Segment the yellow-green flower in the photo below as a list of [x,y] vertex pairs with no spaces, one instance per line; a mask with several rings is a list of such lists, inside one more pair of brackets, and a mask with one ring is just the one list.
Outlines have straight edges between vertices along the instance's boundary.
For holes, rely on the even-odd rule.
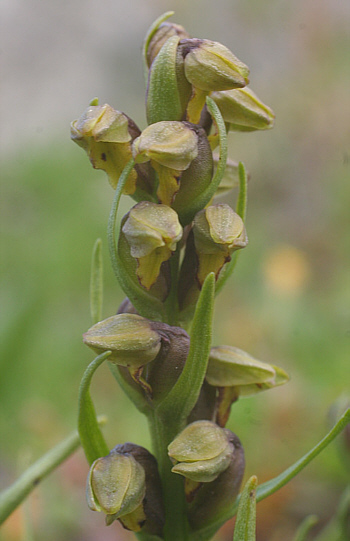
[[198,260],[197,278],[200,285],[202,285],[207,275],[213,271],[217,277],[225,262],[230,261],[232,253],[236,250],[245,247],[248,241],[244,225],[242,219],[226,204],[217,204],[208,207],[195,215],[193,226],[194,242]]
[[158,278],[162,263],[168,260],[176,249],[177,244],[182,236],[182,229],[175,211],[166,205],[160,205],[145,201],[134,206],[129,212],[126,220],[122,228],[122,232],[125,236],[130,248],[131,256],[137,260],[137,268],[136,272],[142,286],[149,290]]
[[[115,189],[117,185],[120,175],[126,165],[132,157],[131,146],[132,138],[129,127],[130,121],[124,113],[115,110],[110,106],[106,104],[104,105],[90,105],[85,111],[79,119],[71,123],[71,139],[86,151],[94,168],[103,170],[107,173],[110,184]],[[124,188],[124,194],[133,194],[136,189],[137,172],[133,169]]]
[[179,189],[181,173],[187,169],[198,154],[198,138],[194,130],[190,128],[187,123],[175,121],[162,121],[149,125],[133,143],[133,155],[136,163],[142,163],[150,161],[152,166],[158,174],[159,182],[157,193],[160,202],[165,204],[170,205]]

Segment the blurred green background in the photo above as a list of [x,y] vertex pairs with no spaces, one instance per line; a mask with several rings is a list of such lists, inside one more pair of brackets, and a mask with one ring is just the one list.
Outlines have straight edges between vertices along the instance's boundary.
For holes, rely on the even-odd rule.
[[[142,129],[145,125],[141,46],[147,28],[163,11],[175,10],[174,21],[183,24],[191,35],[221,41],[251,68],[251,88],[276,112],[276,126],[271,132],[230,135],[230,158],[243,161],[250,173],[247,229],[250,241],[225,292],[217,298],[214,343],[235,345],[268,362],[280,365],[292,375],[288,385],[237,403],[233,408],[229,425],[243,441],[247,459],[246,477],[257,473],[260,483],[278,474],[319,441],[329,428],[331,403],[349,390],[350,373],[349,268],[349,214],[350,178],[349,117],[349,52],[350,4],[337,0],[171,1],[152,0],[43,2],[39,0],[2,1],[3,83],[1,105],[1,276],[0,476],[4,488],[29,464],[74,429],[76,423],[78,387],[83,371],[94,355],[82,344],[81,335],[90,326],[89,303],[90,257],[96,237],[104,241],[105,288],[104,317],[114,314],[123,296],[109,265],[106,243],[106,226],[113,194],[103,173],[92,169],[84,152],[69,140],[69,123],[80,115],[94,96],[133,117]],[[116,525],[104,528],[103,517],[87,510],[84,493],[87,464],[80,450],[34,492],[27,504],[27,514],[20,508],[0,531],[0,541],[95,541],[130,540],[134,537]],[[321,517],[314,533],[330,519],[350,475],[334,443],[297,478],[275,496],[258,505],[258,541],[289,541],[303,517],[313,512]],[[109,415],[105,433],[111,447],[126,440],[149,446],[146,423],[122,394],[105,366],[97,372],[92,389],[98,412]],[[232,523],[226,524],[216,540],[232,540]],[[127,211],[131,202],[125,197],[123,211]]]

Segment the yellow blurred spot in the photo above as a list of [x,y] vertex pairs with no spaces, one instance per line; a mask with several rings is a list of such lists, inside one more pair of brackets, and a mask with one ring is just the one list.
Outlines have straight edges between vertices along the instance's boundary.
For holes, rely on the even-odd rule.
[[311,269],[306,254],[302,251],[292,246],[284,245],[276,248],[267,255],[263,268],[265,279],[269,287],[279,293],[288,295],[292,294],[296,294],[302,291],[305,286],[309,281],[311,274]]

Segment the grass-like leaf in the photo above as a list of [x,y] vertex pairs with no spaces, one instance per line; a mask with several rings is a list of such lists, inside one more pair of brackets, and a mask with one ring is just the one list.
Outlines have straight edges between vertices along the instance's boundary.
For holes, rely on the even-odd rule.
[[178,88],[176,69],[176,57],[178,44],[181,39],[177,36],[173,36],[167,40],[152,63],[149,74],[146,103],[147,117],[148,124],[151,124],[162,121],[180,121],[183,114]]
[[300,525],[293,540],[294,541],[306,541],[308,534],[312,528],[316,525],[318,521],[318,517],[315,515],[308,515],[303,521]]
[[187,208],[179,213],[181,224],[189,224],[193,219],[196,213],[203,209],[207,205],[214,195],[217,190],[225,172],[228,153],[226,129],[225,124],[220,111],[215,102],[209,97],[207,97],[206,102],[208,110],[213,118],[218,130],[220,152],[219,161],[212,180],[208,187],[197,198],[193,200],[191,205]]
[[91,268],[90,291],[90,308],[92,323],[95,324],[102,320],[102,315],[103,291],[103,274],[102,251],[102,243],[101,239],[97,239],[93,249],[92,258]]
[[158,18],[154,21],[148,30],[144,41],[142,53],[144,68],[144,74],[146,86],[148,81],[148,73],[147,54],[149,45],[155,33],[158,29],[161,24],[174,14],[174,11],[168,11],[163,14]]
[[[278,476],[265,483],[257,487],[256,499],[257,503],[280,489],[292,479],[312,461],[322,450],[326,448],[345,427],[350,421],[350,409],[347,409],[346,411],[335,425],[321,441],[311,450],[300,459]],[[192,541],[205,541],[211,538],[220,527],[229,519],[236,515],[240,499],[240,495],[233,504],[231,511],[227,513],[214,523],[202,530],[195,532],[192,537]]]
[[297,475],[306,466],[325,448],[330,444],[333,440],[345,427],[350,420],[350,409],[348,409],[332,429],[315,447],[277,477],[258,486],[257,493],[257,502],[261,501],[281,488]]
[[109,449],[101,432],[96,415],[95,408],[90,395],[90,386],[93,375],[97,369],[109,356],[112,352],[108,351],[95,358],[86,369],[82,378],[79,391],[79,403],[78,430],[82,447],[83,447],[86,457],[90,465],[98,458],[105,456],[109,453]]
[[116,218],[120,200],[124,186],[132,169],[135,164],[134,160],[130,160],[124,169],[121,175],[117,186],[109,219],[107,232],[110,255],[112,267],[117,278],[122,288],[127,296],[141,315],[150,319],[164,321],[164,308],[160,300],[149,294],[146,290],[139,286],[134,282],[127,269],[125,269],[121,260],[118,254],[118,250],[116,242]]
[[[236,212],[242,219],[244,223],[246,218],[247,200],[247,175],[246,170],[243,163],[240,161],[238,170],[239,176],[239,195],[237,201],[236,208]],[[235,252],[234,253],[230,262],[226,264],[217,281],[216,285],[216,289],[215,294],[219,293],[224,285],[228,279],[232,274],[236,265],[240,250]]]
[[193,408],[197,400],[205,377],[211,344],[215,281],[214,273],[210,273],[205,280],[197,303],[190,335],[190,348],[187,360],[181,375],[171,391],[157,409],[157,414],[161,417],[169,419],[176,419],[177,424],[181,420],[185,420]]
[[256,476],[252,476],[247,482],[242,492],[238,509],[234,532],[233,541],[255,541],[256,537],[256,490],[258,481]]

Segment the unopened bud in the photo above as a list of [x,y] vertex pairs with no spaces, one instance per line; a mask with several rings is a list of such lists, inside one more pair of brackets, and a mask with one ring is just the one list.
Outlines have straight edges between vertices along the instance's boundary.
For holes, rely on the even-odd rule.
[[160,202],[170,205],[179,189],[179,179],[182,172],[189,168],[190,164],[198,154],[198,139],[194,130],[189,127],[186,123],[175,121],[163,121],[152,124],[145,129],[137,139],[133,142],[133,154],[134,158],[137,163],[142,163],[150,161],[152,166],[157,172],[159,180],[159,185],[157,193]]
[[[145,481],[146,489],[144,498],[142,502],[143,511],[145,518],[144,522],[140,524],[142,528],[142,532],[155,535],[162,536],[165,519],[165,515],[161,483],[156,460],[154,456],[146,449],[139,445],[131,443],[126,443],[115,446],[114,451],[127,456],[132,456],[143,469],[145,474]],[[124,527],[135,530],[130,527],[130,517],[123,516],[120,520]]]
[[235,131],[246,131],[265,130],[273,127],[275,115],[272,110],[261,101],[252,90],[246,87],[240,89],[219,91],[213,92],[211,96],[218,106],[225,122],[229,124],[229,129]]
[[244,225],[242,219],[226,204],[216,204],[202,210],[195,216],[193,228],[194,241],[199,264],[197,274],[197,278],[201,286],[209,272],[214,272],[217,278],[224,264],[231,260],[231,254],[236,250],[245,247],[248,241]]
[[177,36],[181,39],[186,39],[190,37],[184,28],[180,25],[173,23],[167,22],[163,22],[154,33],[150,42],[148,46],[146,54],[148,67],[150,67],[154,59],[157,55],[161,48],[168,39],[173,36]]
[[[183,369],[188,355],[190,340],[186,331],[179,327],[171,326],[161,322],[149,320],[133,313],[120,313],[94,325],[83,336],[83,342],[96,352],[100,353],[111,351],[108,361],[115,365],[114,369],[118,370],[126,384],[134,389],[145,400],[144,405],[149,405],[151,400],[155,404],[159,403],[169,392],[173,388]],[[147,365],[147,370],[143,373],[144,366]]]
[[279,367],[262,362],[256,359],[241,349],[231,346],[220,346],[212,348],[210,353],[206,378],[209,384],[219,387],[237,387],[239,396],[248,396],[255,393],[284,384],[289,380],[288,375]]
[[113,353],[107,358],[110,362],[133,369],[136,369],[154,360],[160,350],[161,344],[161,339],[158,333],[152,329],[151,322],[140,316],[133,314],[120,314],[108,318],[96,324],[87,331],[83,336],[84,343],[99,354],[109,350]]
[[114,520],[119,520],[126,529],[137,532],[141,530],[146,533],[162,536],[164,522],[164,511],[161,484],[156,460],[147,449],[132,443],[117,445],[107,456],[97,459],[91,466],[88,478],[86,492],[89,508],[95,511],[103,511],[106,515],[106,522],[109,526]]
[[[93,510],[106,513],[106,521],[107,525],[111,524],[113,521],[122,517],[129,516],[129,525],[134,522],[134,531],[139,531],[145,520],[145,516],[142,505],[146,490],[145,475],[143,467],[137,462],[133,456],[125,454],[112,450],[108,456],[97,459],[91,466],[88,478],[86,494],[89,507]],[[130,517],[134,513],[134,517]]]
[[244,87],[248,82],[249,70],[247,66],[236,57],[233,54],[229,49],[220,43],[204,39],[191,39],[187,40],[181,40],[180,44],[181,50],[185,63],[185,71],[186,77],[191,84],[195,87],[205,91],[223,90]]
[[137,268],[136,272],[142,286],[149,290],[156,281],[159,275],[162,263],[168,260],[176,249],[176,245],[182,236],[182,229],[175,211],[166,205],[158,205],[154,203],[143,201],[132,208],[129,212],[122,228],[122,232],[125,236],[130,249],[131,256],[137,260]]
[[193,481],[200,482],[210,482],[217,478],[228,466],[232,458],[233,448],[232,444],[228,441],[225,431],[212,422],[203,420],[192,423],[183,430],[168,447],[168,453],[174,464],[172,471],[181,475]]
[[217,401],[216,422],[221,426],[225,426],[229,415],[232,403],[240,397],[250,396],[257,393],[283,384],[287,382],[289,378],[285,371],[276,366],[259,361],[244,351],[232,346],[220,346],[211,348],[206,376],[206,381],[211,385],[217,387],[219,391]]

